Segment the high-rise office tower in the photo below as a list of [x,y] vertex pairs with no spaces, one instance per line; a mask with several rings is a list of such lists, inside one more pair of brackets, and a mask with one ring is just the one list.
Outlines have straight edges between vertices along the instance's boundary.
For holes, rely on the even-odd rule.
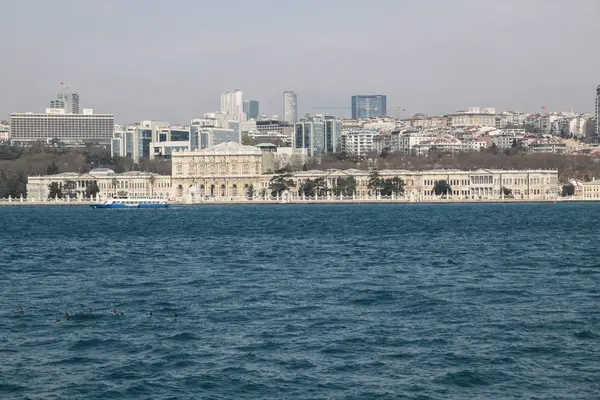
[[356,95],[352,97],[352,119],[371,118],[383,116],[387,116],[386,99],[386,95]]
[[306,148],[309,156],[319,156],[325,153],[336,153],[341,151],[341,120],[331,116],[313,116],[295,123],[292,144],[294,148]]
[[292,91],[284,91],[283,96],[283,120],[289,123],[289,124],[293,124],[297,122],[297,95]]
[[68,88],[65,87],[62,91],[58,93],[56,100],[50,100],[50,108],[64,109],[65,113],[72,114],[80,114],[79,97],[78,93],[68,91]]
[[599,85],[596,90],[595,111],[595,132],[596,138],[600,138],[600,85]]
[[231,92],[226,92],[221,94],[221,112],[228,115],[230,119],[237,121],[243,121],[245,120],[243,108],[244,103],[243,98],[243,91],[235,90]]
[[259,114],[259,102],[255,100],[245,100],[244,103],[243,111],[245,114],[247,119],[257,119]]

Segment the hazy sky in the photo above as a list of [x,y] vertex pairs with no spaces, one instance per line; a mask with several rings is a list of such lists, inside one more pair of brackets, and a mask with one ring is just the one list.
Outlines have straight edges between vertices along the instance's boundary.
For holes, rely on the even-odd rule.
[[[536,112],[544,104],[549,111],[571,109],[583,112],[592,111],[596,85],[600,84],[600,0],[591,0],[280,0],[220,1],[198,0],[53,0],[5,0],[0,25],[0,118],[16,111],[43,111],[59,89],[61,80],[80,94],[82,106],[115,114],[118,123],[152,119],[183,123],[220,108],[220,92],[236,89],[243,90],[246,99],[260,100],[260,113],[281,114],[283,90],[297,91],[300,116],[317,106],[348,107],[352,94],[387,94],[389,115],[396,115],[399,108],[408,110],[403,116],[422,111],[431,115],[476,105]],[[347,117],[349,111],[331,111]]]

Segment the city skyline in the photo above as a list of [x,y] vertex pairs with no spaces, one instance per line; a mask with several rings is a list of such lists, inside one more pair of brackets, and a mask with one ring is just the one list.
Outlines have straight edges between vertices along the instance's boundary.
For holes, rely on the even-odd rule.
[[[397,116],[398,109],[406,109],[406,116],[421,112],[434,115],[476,105],[529,112],[567,109],[594,112],[593,90],[600,82],[598,55],[591,50],[600,29],[594,20],[600,9],[600,4],[582,1],[568,8],[562,2],[532,0],[524,4],[516,1],[466,1],[450,5],[441,1],[403,2],[379,1],[367,16],[361,4],[337,1],[320,4],[321,10],[311,29],[299,23],[308,17],[312,2],[300,5],[257,0],[252,6],[240,2],[236,8],[219,4],[203,5],[181,0],[167,4],[156,1],[108,2],[94,6],[72,1],[62,1],[46,4],[29,1],[12,2],[5,7],[9,18],[0,27],[0,35],[16,39],[0,42],[0,51],[20,57],[6,57],[0,67],[4,90],[0,100],[0,115],[4,120],[11,112],[42,111],[48,103],[44,93],[55,93],[61,80],[83,95],[85,106],[103,113],[113,113],[120,123],[152,118],[181,123],[219,109],[219,94],[234,87],[243,91],[245,97],[260,101],[262,114],[280,114],[282,92],[292,87],[301,100],[298,109],[299,118],[316,107],[350,107],[350,97],[357,93],[382,93],[388,97],[388,115]],[[105,30],[106,21],[125,26],[134,15],[150,25],[159,20],[178,21],[170,29],[148,32],[128,28],[125,41],[122,31]],[[238,23],[224,35],[217,35],[219,19],[214,19],[199,31],[192,22],[194,11],[201,8],[204,13],[234,12],[227,19]],[[260,17],[267,8],[271,11],[270,23],[248,30],[254,17]],[[61,46],[38,46],[50,28]],[[282,48],[283,42],[292,52],[269,51],[275,55],[265,65],[260,54],[271,48]],[[574,64],[568,54],[579,54],[587,61]],[[370,50],[363,60],[355,54],[356,49]],[[564,20],[577,21],[566,29],[558,29]],[[317,64],[305,58],[306,51],[319,59]],[[350,109],[331,113],[348,118]],[[69,26],[55,23],[65,18],[69,19]],[[557,57],[556,49],[565,50],[565,57]],[[244,69],[239,67],[238,59],[244,59]],[[358,32],[351,27],[357,25],[364,27]]]

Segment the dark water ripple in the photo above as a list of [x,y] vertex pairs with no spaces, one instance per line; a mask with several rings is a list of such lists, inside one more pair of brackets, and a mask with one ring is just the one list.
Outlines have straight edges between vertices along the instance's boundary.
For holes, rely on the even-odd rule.
[[[600,204],[525,204],[521,205],[367,205],[174,207],[167,210],[97,210],[75,207],[0,207],[0,399],[276,399],[287,398],[310,399],[597,399],[600,392]],[[110,308],[116,307],[125,315],[111,315]],[[67,310],[74,315],[69,322],[63,318]]]

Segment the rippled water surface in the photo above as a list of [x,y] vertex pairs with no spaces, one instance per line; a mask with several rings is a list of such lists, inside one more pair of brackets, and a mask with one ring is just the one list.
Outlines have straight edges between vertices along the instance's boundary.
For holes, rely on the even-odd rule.
[[[0,207],[0,399],[16,399],[433,399],[497,398],[512,399],[597,399],[600,394],[600,204],[521,204],[517,205],[305,205],[171,207],[166,210],[93,210],[88,207]],[[124,315],[111,315],[112,306]],[[74,315],[68,322],[64,316],[67,311]]]

